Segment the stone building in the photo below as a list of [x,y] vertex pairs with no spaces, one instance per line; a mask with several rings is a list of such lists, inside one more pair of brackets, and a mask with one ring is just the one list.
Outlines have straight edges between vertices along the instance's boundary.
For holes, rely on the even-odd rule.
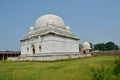
[[84,42],[83,44],[83,48],[81,49],[81,53],[84,54],[89,54],[91,50],[90,43],[88,42]]
[[38,18],[35,23],[34,26],[30,27],[29,33],[26,36],[22,37],[20,41],[21,41],[21,54],[22,58],[23,56],[27,59],[33,59],[34,56],[34,59],[43,59],[43,55],[44,57],[44,59],[55,59],[62,58],[66,57],[65,58],[69,56],[70,57],[77,57],[75,56],[79,55],[79,38],[71,33],[70,28],[70,27],[65,25],[63,19],[60,17],[56,15],[52,14],[48,14],[44,15]]
[[19,51],[0,51],[0,60],[5,60],[9,59],[12,60],[16,60],[21,54],[21,52]]

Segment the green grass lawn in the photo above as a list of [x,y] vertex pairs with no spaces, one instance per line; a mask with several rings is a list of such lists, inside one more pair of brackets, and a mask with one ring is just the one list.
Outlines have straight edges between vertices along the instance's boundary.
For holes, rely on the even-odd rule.
[[100,56],[98,57],[93,57],[80,59],[70,60],[55,62],[26,62],[28,61],[20,62],[12,62],[8,63],[0,62],[0,80],[90,80],[91,78],[90,73],[91,75],[91,68],[96,68],[102,66],[100,65],[104,65],[105,68],[109,70],[109,71],[111,75],[113,71],[112,71],[115,65],[114,63],[115,57],[116,56]]

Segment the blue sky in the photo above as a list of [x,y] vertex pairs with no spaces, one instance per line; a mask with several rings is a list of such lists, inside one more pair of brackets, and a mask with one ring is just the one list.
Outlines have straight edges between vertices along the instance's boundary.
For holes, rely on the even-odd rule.
[[79,36],[81,40],[80,39],[80,44],[81,44],[85,41],[91,42],[94,44],[104,42],[112,41],[119,45],[120,47],[120,36],[119,38],[120,30],[120,0],[0,0],[0,50],[20,50],[21,44],[20,46],[20,41],[19,41],[22,36],[28,33],[30,26],[34,25],[35,22],[37,18],[41,16],[50,12],[57,15],[61,16],[64,20],[66,25],[69,25],[71,28],[72,33],[73,33]]

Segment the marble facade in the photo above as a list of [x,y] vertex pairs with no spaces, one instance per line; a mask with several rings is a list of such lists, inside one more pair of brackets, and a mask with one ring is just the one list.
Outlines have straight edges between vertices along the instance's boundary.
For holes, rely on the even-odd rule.
[[[69,26],[65,26],[64,22],[62,18],[56,15],[52,14],[47,14],[42,16],[37,19],[34,26],[30,27],[29,33],[25,36],[22,37],[20,41],[21,41],[21,56],[27,57],[28,56],[41,56],[45,55],[44,56],[50,55],[52,56],[57,55],[61,56],[59,55],[66,55],[70,56],[68,55],[74,56],[72,55],[77,55],[81,54],[79,52],[79,39],[75,34],[74,36],[70,30],[70,27]],[[57,58],[58,57],[54,58],[57,59]]]

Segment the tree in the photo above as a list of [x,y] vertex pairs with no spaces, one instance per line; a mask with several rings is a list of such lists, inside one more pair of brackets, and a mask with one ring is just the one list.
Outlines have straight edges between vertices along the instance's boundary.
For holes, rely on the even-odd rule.
[[119,47],[115,44],[113,43],[115,42],[107,42],[105,45],[105,50],[118,50]]
[[120,50],[120,47],[117,49]]
[[118,50],[119,48],[120,47],[113,42],[108,42],[106,43],[99,43],[95,45],[94,44],[94,49],[97,50],[105,51],[106,50]]
[[79,44],[79,49],[80,51],[83,47],[83,45],[81,44]]
[[92,49],[93,51],[94,47],[93,43],[89,42],[91,50]]
[[105,44],[103,43],[99,43],[95,45],[94,44],[94,49],[97,50],[99,50],[104,51],[105,49]]

